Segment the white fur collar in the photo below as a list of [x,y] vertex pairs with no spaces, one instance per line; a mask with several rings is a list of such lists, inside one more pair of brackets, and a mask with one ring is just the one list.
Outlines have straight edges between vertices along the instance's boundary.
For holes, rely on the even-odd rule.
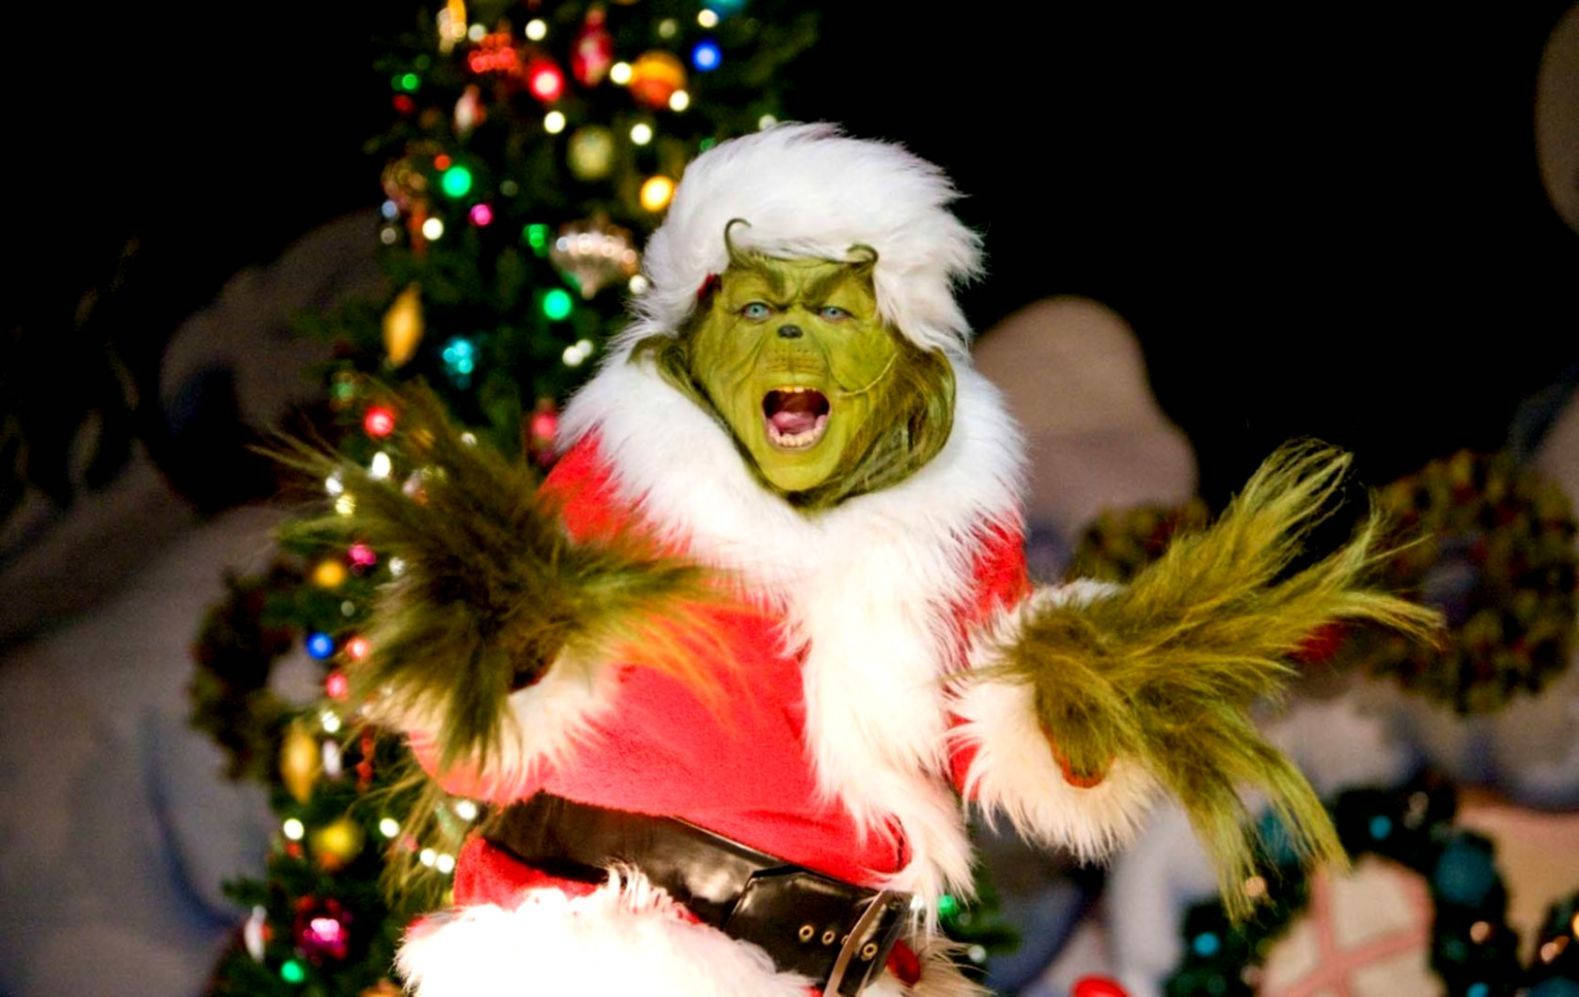
[[950,438],[934,459],[902,483],[812,514],[800,512],[757,482],[724,429],[643,362],[628,362],[616,356],[568,405],[562,423],[567,444],[596,431],[618,495],[634,504],[660,535],[684,545],[697,560],[738,573],[756,596],[784,612],[786,644],[807,649],[804,673],[808,736],[821,789],[844,804],[863,827],[882,833],[890,816],[901,824],[914,861],[891,884],[927,896],[970,886],[969,851],[959,808],[946,782],[947,709],[941,675],[962,664],[956,610],[970,595],[971,571],[984,531],[994,524],[1019,523],[1023,456],[1022,438],[995,388],[966,364],[956,361],[956,414]]

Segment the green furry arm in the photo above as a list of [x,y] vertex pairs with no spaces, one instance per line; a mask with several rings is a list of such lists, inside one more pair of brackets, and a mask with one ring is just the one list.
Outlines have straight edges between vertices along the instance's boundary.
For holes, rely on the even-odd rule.
[[1040,722],[1061,756],[1075,773],[1100,773],[1117,757],[1137,759],[1182,803],[1216,868],[1224,901],[1236,916],[1249,910],[1241,885],[1251,873],[1255,849],[1237,790],[1242,785],[1263,791],[1284,822],[1296,847],[1314,861],[1345,861],[1334,829],[1313,789],[1285,756],[1261,737],[1247,711],[1256,699],[1279,694],[1295,672],[1288,659],[1314,629],[1333,620],[1365,620],[1424,637],[1440,624],[1435,613],[1363,585],[1367,570],[1383,556],[1374,549],[1381,525],[1376,512],[1338,552],[1286,578],[1281,578],[1341,483],[1350,456],[1322,445],[1288,445],[1267,460],[1216,524],[1201,534],[1183,535],[1124,590],[1084,605],[1047,604],[1030,611],[1013,642],[999,648],[998,673],[1031,685]]
[[[354,694],[380,705],[376,715],[416,719],[436,740],[440,765],[490,760],[499,748],[510,692],[535,682],[558,659],[585,660],[640,639],[643,663],[677,674],[706,692],[707,682],[680,641],[702,633],[696,610],[708,602],[711,590],[701,569],[660,555],[634,537],[579,544],[568,537],[553,503],[538,491],[535,471],[458,431],[432,393],[423,388],[400,396],[400,431],[389,443],[398,460],[415,468],[420,489],[376,479],[357,463],[301,444],[292,444],[281,459],[316,478],[337,475],[351,499],[341,512],[298,525],[298,529],[355,537],[404,562],[404,571],[382,590],[374,607],[370,656],[350,671]],[[666,621],[662,634],[649,621]]]

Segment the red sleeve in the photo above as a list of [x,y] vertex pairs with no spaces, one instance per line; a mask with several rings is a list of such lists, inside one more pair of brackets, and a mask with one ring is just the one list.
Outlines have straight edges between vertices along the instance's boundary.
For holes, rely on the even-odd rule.
[[[1001,608],[1011,607],[1030,595],[1032,588],[1025,560],[1023,530],[1017,522],[995,524],[989,530],[974,563],[972,591],[961,618],[962,638],[967,646],[978,630]],[[951,747],[950,764],[952,779],[957,791],[963,792],[965,776],[977,750],[975,743],[955,741]],[[959,724],[958,717],[951,717],[951,726]]]

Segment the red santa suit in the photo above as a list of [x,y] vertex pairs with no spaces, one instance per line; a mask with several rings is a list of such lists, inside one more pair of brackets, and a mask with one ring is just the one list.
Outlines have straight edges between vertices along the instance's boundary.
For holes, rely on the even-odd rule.
[[[1131,831],[1151,789],[1149,778],[1120,759],[1100,783],[1083,789],[1067,782],[1036,722],[1028,687],[968,678],[1031,600],[1095,594],[1081,587],[1032,594],[1021,553],[1021,438],[995,390],[970,367],[952,297],[916,301],[925,280],[912,265],[908,284],[887,284],[913,234],[853,223],[835,206],[778,219],[773,199],[726,198],[755,160],[743,155],[694,163],[646,257],[656,294],[598,375],[571,401],[561,422],[570,445],[544,486],[562,500],[567,530],[581,540],[632,527],[731,580],[734,602],[711,613],[719,635],[705,664],[723,694],[711,703],[671,676],[640,666],[638,648],[619,660],[557,661],[537,684],[512,694],[504,764],[488,772],[445,773],[447,789],[505,805],[544,792],[582,803],[684,821],[844,882],[914,894],[918,913],[907,944],[921,955],[920,973],[898,966],[867,993],[976,993],[940,956],[929,912],[942,892],[969,893],[972,863],[962,798],[1048,842],[1099,856]],[[722,225],[734,216],[812,256],[797,227],[820,223],[830,259],[856,241],[877,247],[879,308],[920,343],[944,333],[957,384],[953,429],[940,454],[901,483],[812,513],[797,509],[759,482],[724,427],[627,350],[636,339],[677,325],[686,303],[671,291],[722,269]],[[457,860],[454,911],[413,929],[400,952],[400,969],[423,997],[486,993],[807,994],[808,980],[776,969],[763,952],[695,919],[635,870],[615,870],[601,887],[556,880],[478,839]],[[899,149],[837,137],[824,126],[800,126],[742,140],[779,165],[805,151],[813,187],[830,168],[859,187],[860,171],[823,162],[829,148],[879,154],[878,168],[932,185],[918,213],[947,245],[946,180]],[[705,231],[720,243],[689,258],[679,249]],[[932,266],[944,283],[968,260],[941,259]],[[903,307],[884,298],[884,286],[907,288]],[[801,148],[812,138],[824,143],[816,157]]]

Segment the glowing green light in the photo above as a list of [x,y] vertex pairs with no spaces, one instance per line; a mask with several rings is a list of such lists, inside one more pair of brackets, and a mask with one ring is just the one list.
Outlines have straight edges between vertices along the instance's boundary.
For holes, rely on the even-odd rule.
[[413,72],[409,72],[402,74],[398,74],[393,78],[393,82],[396,89],[410,93],[419,89],[421,82],[420,76]]
[[699,144],[699,150],[705,152],[712,148],[716,145],[718,140],[714,137],[709,137],[701,140]]
[[443,172],[441,180],[441,186],[444,193],[450,197],[457,198],[464,197],[473,188],[473,176],[470,170],[464,165],[457,164],[450,167]]
[[955,896],[948,894],[943,894],[938,901],[938,913],[941,918],[951,918],[959,911],[959,902]]
[[291,958],[282,964],[279,971],[282,980],[291,984],[299,984],[305,981],[307,976],[305,968],[300,961]]
[[547,254],[549,238],[549,229],[546,224],[534,223],[526,226],[523,230],[523,237],[528,243],[537,255],[542,256]]
[[567,290],[556,288],[546,293],[543,298],[542,305],[543,314],[551,320],[556,321],[564,320],[569,317],[573,309],[573,299]]

